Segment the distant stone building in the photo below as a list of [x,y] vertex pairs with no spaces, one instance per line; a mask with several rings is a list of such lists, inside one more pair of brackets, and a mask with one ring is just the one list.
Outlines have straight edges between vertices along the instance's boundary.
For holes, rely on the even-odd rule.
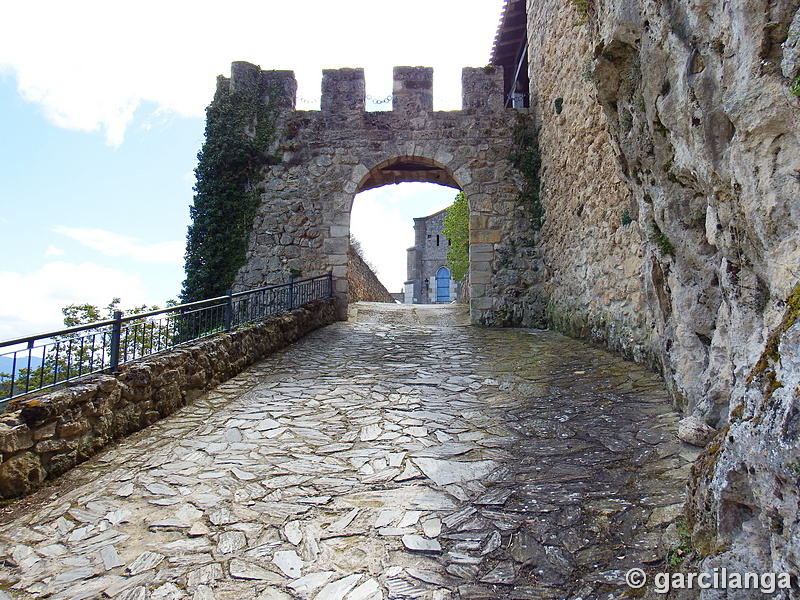
[[404,303],[410,304],[441,303],[455,301],[459,295],[460,284],[452,279],[450,270],[446,265],[446,256],[450,243],[443,233],[443,223],[447,208],[426,217],[414,218],[415,245],[407,250],[407,275],[408,279],[405,283],[405,294]]

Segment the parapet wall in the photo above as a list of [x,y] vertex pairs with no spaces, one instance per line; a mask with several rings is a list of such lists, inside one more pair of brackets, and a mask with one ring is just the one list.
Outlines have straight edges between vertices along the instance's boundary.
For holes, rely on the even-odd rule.
[[[241,61],[232,63],[230,78],[218,77],[217,91],[233,91],[261,87],[265,91],[262,97],[263,102],[275,101],[280,110],[296,110],[297,81],[293,71],[262,70],[256,65]],[[321,112],[343,114],[364,112],[366,105],[366,90],[364,68],[323,69],[321,89]],[[433,111],[433,69],[425,67],[394,67],[393,75],[392,111],[396,114],[415,115]],[[503,89],[503,72],[501,67],[465,68],[462,72],[462,110],[489,112],[503,111],[504,100]]]
[[[236,289],[286,282],[292,276],[310,276],[332,271],[344,318],[350,297],[347,274],[351,208],[356,193],[381,185],[413,181],[438,183],[465,192],[470,209],[470,300],[472,322],[491,324],[529,324],[540,322],[542,303],[535,298],[538,290],[520,275],[531,272],[530,262],[536,253],[529,212],[521,198],[522,176],[510,163],[515,129],[527,122],[527,111],[503,108],[503,75],[501,67],[471,68],[462,70],[462,109],[457,111],[433,111],[433,69],[421,67],[395,67],[392,110],[383,112],[365,112],[364,69],[324,70],[320,111],[300,111],[295,108],[296,81],[290,71],[264,71],[249,63],[233,63],[230,79],[219,78],[217,95],[250,89],[260,90],[262,100],[278,108],[275,119],[276,137],[264,152],[277,160],[264,170],[255,186],[262,198],[251,232],[246,263],[237,274]],[[395,227],[394,223],[379,223],[378,227]]]
[[23,495],[45,479],[62,473],[96,453],[108,443],[141,429],[174,412],[201,394],[237,374],[267,355],[334,321],[338,312],[335,299],[313,301],[293,311],[272,317],[260,323],[221,334],[122,366],[118,376],[102,375],[90,376],[68,387],[27,399],[23,398],[13,402],[0,417],[0,499]]

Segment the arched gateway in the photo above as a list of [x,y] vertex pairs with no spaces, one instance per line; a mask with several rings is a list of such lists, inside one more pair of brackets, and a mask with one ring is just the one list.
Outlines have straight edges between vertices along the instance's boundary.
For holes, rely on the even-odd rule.
[[[218,94],[258,90],[262,102],[271,106],[275,134],[268,152],[276,158],[257,184],[261,198],[250,236],[246,263],[239,269],[235,287],[239,289],[286,281],[290,276],[310,276],[333,271],[336,291],[346,315],[348,253],[351,208],[356,193],[386,184],[415,181],[436,183],[465,191],[469,207],[471,319],[477,323],[499,322],[496,313],[511,314],[514,295],[507,267],[502,282],[497,280],[498,262],[502,255],[505,267],[514,254],[519,232],[530,227],[520,203],[521,177],[509,162],[515,128],[525,116],[523,112],[504,108],[502,68],[463,69],[463,110],[444,112],[432,111],[432,68],[395,67],[392,112],[365,112],[364,69],[324,70],[320,111],[295,110],[296,80],[292,71],[263,71],[255,64],[233,62],[231,77],[218,79]],[[392,226],[387,223],[375,223],[375,227]]]

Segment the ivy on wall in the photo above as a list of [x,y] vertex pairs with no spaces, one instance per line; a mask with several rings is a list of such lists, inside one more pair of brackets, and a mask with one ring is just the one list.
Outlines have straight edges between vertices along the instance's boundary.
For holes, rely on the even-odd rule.
[[[262,79],[257,86],[231,91],[221,86],[206,112],[205,142],[198,155],[194,201],[190,211],[192,222],[188,230],[185,263],[186,278],[183,284],[181,300],[188,302],[224,295],[232,285],[239,268],[245,263],[249,238],[259,201],[259,196],[255,187],[262,169],[269,164],[276,164],[278,160],[266,152],[275,136],[275,93],[267,93]],[[261,100],[268,96],[270,101]]]
[[514,167],[518,169],[522,175],[524,180],[523,188],[520,194],[521,201],[528,207],[532,229],[537,230],[541,229],[544,218],[544,211],[540,198],[541,170],[541,155],[538,140],[538,130],[534,129],[529,123],[521,123],[515,129],[513,135],[513,144],[509,159]]

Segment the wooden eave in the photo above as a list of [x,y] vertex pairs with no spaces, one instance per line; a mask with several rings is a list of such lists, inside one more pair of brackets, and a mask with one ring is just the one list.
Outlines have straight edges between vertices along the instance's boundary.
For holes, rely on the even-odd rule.
[[527,37],[526,33],[527,23],[525,4],[525,0],[506,0],[492,49],[490,62],[495,65],[502,66],[506,69],[515,68],[520,51],[526,42]]

